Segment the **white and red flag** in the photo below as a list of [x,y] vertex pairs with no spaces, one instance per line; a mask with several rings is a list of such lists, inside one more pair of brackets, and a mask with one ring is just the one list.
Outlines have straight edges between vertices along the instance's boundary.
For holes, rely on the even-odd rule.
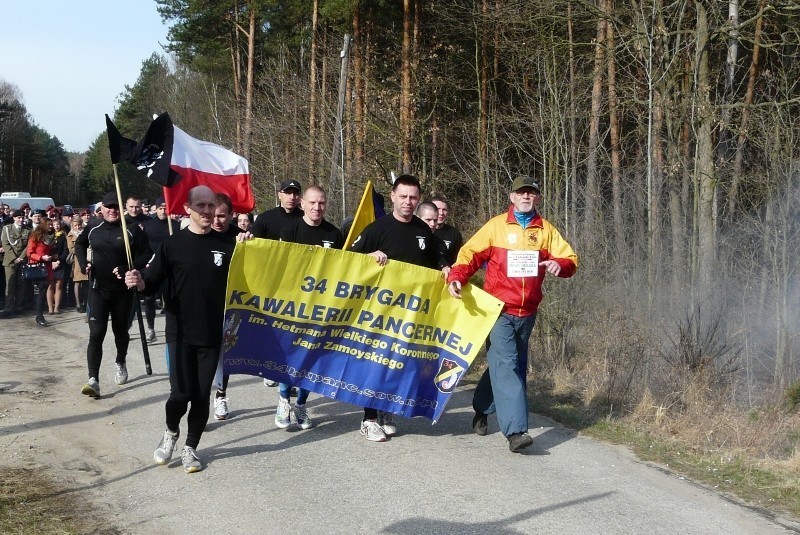
[[215,192],[226,194],[231,200],[234,212],[249,213],[255,207],[255,201],[250,184],[249,166],[246,159],[219,145],[193,138],[172,123],[166,111],[153,120],[144,138],[133,148],[135,141],[122,137],[106,115],[112,161],[129,161],[150,178],[162,186],[168,214],[184,214],[183,205],[191,188],[205,184]]

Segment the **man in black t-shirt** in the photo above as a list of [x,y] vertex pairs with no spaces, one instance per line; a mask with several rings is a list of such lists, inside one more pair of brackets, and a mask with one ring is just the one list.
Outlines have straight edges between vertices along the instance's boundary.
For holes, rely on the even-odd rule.
[[300,208],[301,188],[299,181],[295,180],[287,180],[282,182],[278,193],[279,205],[258,215],[251,231],[254,237],[268,239],[279,240],[283,227],[294,219],[302,217],[303,213]]
[[[397,260],[434,269],[442,269],[448,265],[434,243],[434,236],[427,224],[413,214],[420,199],[420,183],[415,176],[405,174],[398,177],[394,182],[391,194],[393,209],[392,213],[373,222],[364,229],[351,246],[350,250],[367,254],[373,257],[379,265],[383,266],[390,260]],[[397,432],[393,414],[386,412],[379,413],[376,409],[365,408],[360,432],[370,441],[383,442],[390,436]]]
[[181,455],[184,470],[190,474],[204,468],[195,451],[208,420],[211,389],[220,354],[227,276],[235,242],[234,238],[214,231],[212,225],[216,204],[215,193],[206,186],[198,186],[191,189],[184,207],[189,215],[189,225],[164,241],[150,264],[141,274],[137,271],[129,271],[125,276],[126,284],[148,294],[156,291],[164,280],[168,283],[165,291],[166,325],[165,334],[169,352],[170,395],[166,403],[166,431],[154,455],[156,464],[167,464],[177,445],[180,421],[188,409],[186,442]]
[[[225,235],[235,238],[244,231],[232,223],[232,203],[230,197],[223,193],[215,193],[216,206],[212,226],[213,230]],[[229,379],[229,374],[223,374],[222,389],[218,388],[214,398],[214,416],[216,420],[224,420],[228,418],[229,412],[229,400],[226,392]]]
[[[257,216],[256,220],[251,229],[252,237],[267,239],[279,240],[283,229],[286,225],[295,219],[302,217],[303,213],[300,207],[301,191],[301,185],[299,181],[293,179],[282,182],[278,194],[279,206],[266,211]],[[279,383],[268,379],[264,379],[265,386],[274,387]]]
[[449,214],[449,203],[443,196],[435,196],[430,200],[438,208],[438,216],[436,228],[434,235],[441,239],[446,247],[447,251],[446,257],[449,265],[454,265],[459,251],[463,244],[463,239],[461,233],[454,227],[445,222]]
[[[301,202],[303,216],[292,221],[283,228],[281,235],[281,241],[297,243],[329,248],[342,249],[344,244],[344,239],[338,228],[323,218],[326,208],[326,193],[320,186],[311,186],[304,193]],[[309,394],[308,390],[299,388],[294,409],[291,405],[291,387],[287,384],[281,382],[278,403],[276,408],[275,421],[276,426],[283,429],[288,428],[292,422],[292,413],[298,427],[302,429],[310,429],[314,424],[309,416],[305,405]]]

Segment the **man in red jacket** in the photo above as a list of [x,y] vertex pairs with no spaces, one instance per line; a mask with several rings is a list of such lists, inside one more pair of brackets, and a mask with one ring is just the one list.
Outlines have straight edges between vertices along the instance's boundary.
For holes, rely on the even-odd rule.
[[536,212],[541,199],[540,187],[531,177],[521,176],[514,180],[510,197],[511,205],[506,213],[492,218],[462,247],[448,277],[448,290],[453,297],[460,298],[462,287],[479,268],[486,264],[486,275],[483,289],[505,303],[503,311],[490,332],[487,355],[488,367],[475,390],[473,404],[476,413],[473,422],[473,430],[479,435],[487,434],[487,415],[496,412],[501,432],[507,437],[511,452],[517,452],[531,445],[534,441],[528,434],[528,409],[526,391],[528,340],[533,329],[539,303],[542,297],[541,287],[547,273],[564,278],[572,276],[578,267],[577,255],[556,229]]

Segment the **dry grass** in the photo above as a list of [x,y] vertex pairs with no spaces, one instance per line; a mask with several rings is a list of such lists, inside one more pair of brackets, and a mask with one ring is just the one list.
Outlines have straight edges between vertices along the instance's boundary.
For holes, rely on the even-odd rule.
[[92,533],[117,534],[118,530],[104,526],[96,514],[87,515],[86,512],[94,510],[90,504],[81,503],[76,498],[56,487],[42,472],[30,469],[0,468],[0,511],[0,533],[9,534],[77,534]]

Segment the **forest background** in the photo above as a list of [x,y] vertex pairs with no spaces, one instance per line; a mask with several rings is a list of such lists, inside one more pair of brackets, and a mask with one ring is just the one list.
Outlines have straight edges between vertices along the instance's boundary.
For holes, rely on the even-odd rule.
[[[277,185],[288,177],[327,188],[330,218],[335,224],[353,213],[367,179],[387,194],[391,171],[417,174],[425,197],[440,193],[450,200],[452,220],[467,238],[491,216],[507,209],[509,187],[516,174],[532,174],[543,187],[542,212],[573,245],[582,261],[576,278],[551,281],[532,340],[530,386],[533,409],[614,440],[626,442],[687,472],[761,503],[773,503],[800,515],[800,418],[798,268],[800,253],[800,158],[800,7],[795,1],[527,0],[287,0],[155,0],[170,30],[168,51],[144,61],[137,83],[125,87],[113,120],[125,136],[140,139],[155,112],[168,111],[177,125],[195,137],[219,143],[248,158],[259,211],[275,205]],[[66,154],[59,141],[29,119],[15,85],[0,83],[0,174],[4,190],[23,190],[85,206],[113,186],[106,134],[101,134],[86,154]],[[154,199],[159,191],[126,166],[120,166],[123,191]]]

